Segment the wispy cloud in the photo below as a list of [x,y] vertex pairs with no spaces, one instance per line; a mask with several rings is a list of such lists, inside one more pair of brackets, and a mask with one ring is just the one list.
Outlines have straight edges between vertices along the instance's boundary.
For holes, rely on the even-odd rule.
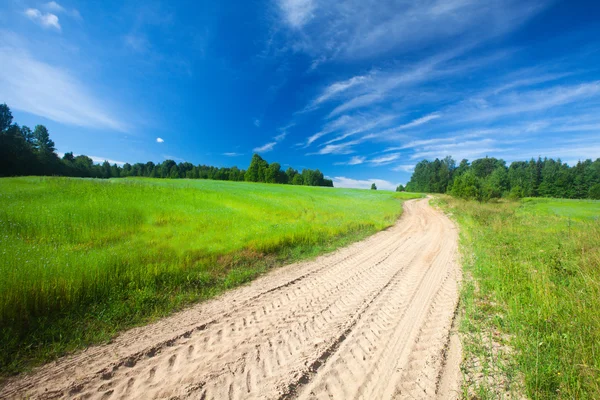
[[368,179],[364,180],[349,178],[341,176],[332,178],[335,187],[344,188],[350,188],[369,189],[374,182],[379,190],[385,190],[394,191],[398,185],[386,180],[380,179]]
[[261,120],[259,119],[254,119],[253,122],[254,126],[258,128],[261,126]]
[[354,140],[356,141],[351,141],[339,144],[329,144],[324,146],[316,152],[306,154],[309,155],[317,155],[336,154],[341,155],[350,154],[354,152],[353,147],[354,146],[362,142],[361,140]]
[[478,140],[462,140],[462,138],[453,138],[452,142],[438,143],[421,146],[416,148],[414,153],[410,157],[410,159],[417,160],[425,159],[442,158],[446,156],[453,156],[456,160],[465,159],[472,159],[477,158],[507,150],[506,147],[499,146],[497,141],[491,138]]
[[399,172],[397,171],[407,172],[409,173],[413,171],[414,171],[415,164],[402,164],[392,168],[392,172],[393,171]]
[[348,0],[344,1],[324,0],[276,0],[281,13],[281,25],[290,28],[288,37],[289,47],[313,55],[317,60],[323,58],[363,59],[392,51],[401,52],[425,47],[435,41],[453,39],[466,41],[490,38],[512,31],[544,8],[546,1],[532,1],[503,0],[483,3],[478,0],[442,0],[407,2],[399,2],[391,0]]
[[364,163],[366,159],[366,157],[362,156],[354,156],[349,160],[345,162],[338,162],[334,164],[336,165],[359,165]]
[[230,152],[224,152],[226,153],[222,153],[222,155],[230,157],[236,157],[244,155],[242,154],[244,153]]
[[461,104],[453,110],[458,116],[457,121],[471,121],[491,119],[507,116],[532,112],[544,111],[549,109],[578,101],[600,96],[600,81],[594,81],[575,85],[556,85],[552,87],[536,90],[532,90],[517,92],[510,92],[496,97],[480,98],[482,97],[472,99],[470,103]]
[[65,8],[56,2],[54,1],[50,1],[52,2],[45,3],[44,6],[47,9],[51,11],[58,12],[64,12],[66,11]]
[[374,158],[370,160],[369,161],[370,164],[377,166],[390,164],[391,163],[401,157],[399,153],[393,153],[395,154],[390,154]]
[[326,87],[323,91],[312,103],[307,109],[313,109],[318,105],[325,102],[343,92],[353,87],[363,83],[368,80],[368,76],[355,76],[351,78],[344,81],[335,82]]
[[[342,113],[367,107],[386,101],[405,98],[421,85],[464,75],[467,71],[479,69],[507,56],[506,52],[502,51],[489,55],[476,57],[469,60],[455,60],[473,48],[473,45],[462,45],[450,50],[441,52],[424,59],[403,67],[379,71],[370,75],[368,81],[361,81],[354,85],[353,89],[346,92],[343,96],[339,96],[342,103],[338,105],[329,113],[329,117],[333,117]],[[411,101],[414,105],[414,96]]]
[[277,143],[278,142],[269,142],[262,146],[254,148],[252,152],[261,153],[269,152],[273,150]]
[[77,79],[70,71],[39,61],[21,47],[17,47],[12,44],[10,39],[13,35],[3,32],[4,36],[0,38],[0,63],[4,72],[0,75],[0,91],[3,95],[3,100],[13,108],[44,117],[62,123],[87,127],[126,131],[128,127],[110,112],[105,104],[99,101],[84,84]]
[[286,23],[291,27],[296,29],[300,28],[308,22],[313,16],[313,12],[316,6],[316,1],[312,0],[278,0],[278,4]]
[[275,136],[274,139],[277,142],[279,142],[285,139],[287,135],[287,132],[283,132],[280,134]]
[[308,147],[321,138],[332,133],[339,132],[338,136],[326,142],[324,145],[332,144],[343,140],[351,136],[370,131],[376,127],[392,123],[398,116],[393,114],[378,114],[366,115],[344,115],[326,123],[320,131],[310,136],[305,143],[297,144],[305,148]]
[[163,139],[159,137],[157,137],[156,140],[157,143],[164,143],[164,139]]
[[54,1],[51,1],[43,4],[42,8],[48,11],[59,14],[63,14],[74,19],[79,22],[82,22],[82,17],[79,11],[74,8],[68,9],[64,7],[60,4]]
[[281,133],[273,137],[273,141],[269,142],[262,146],[254,148],[253,152],[259,153],[263,153],[267,152],[272,151],[277,144],[284,140],[287,136],[287,130],[293,126],[294,126],[294,124],[290,124],[278,130],[281,132]]
[[43,13],[39,10],[34,8],[27,8],[24,13],[28,18],[41,26],[45,28],[54,29],[60,32],[61,31],[61,27],[58,16],[54,14],[50,13]]

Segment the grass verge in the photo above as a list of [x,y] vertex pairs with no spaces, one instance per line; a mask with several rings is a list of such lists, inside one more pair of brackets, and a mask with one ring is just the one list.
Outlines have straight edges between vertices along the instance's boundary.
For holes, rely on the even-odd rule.
[[29,177],[0,179],[0,376],[13,374],[79,348],[109,340],[119,331],[157,319],[197,301],[209,298],[248,281],[275,266],[312,257],[365,237],[394,223],[401,213],[399,200],[421,196],[388,192],[257,184],[236,182],[140,179],[119,179],[104,181],[86,179]]
[[525,199],[521,202],[495,203],[482,204],[441,196],[435,202],[456,219],[460,227],[465,281],[461,297],[461,333],[464,349],[465,398],[482,398],[517,397],[523,394],[535,399],[562,398],[600,398],[600,270],[600,202],[539,199]]

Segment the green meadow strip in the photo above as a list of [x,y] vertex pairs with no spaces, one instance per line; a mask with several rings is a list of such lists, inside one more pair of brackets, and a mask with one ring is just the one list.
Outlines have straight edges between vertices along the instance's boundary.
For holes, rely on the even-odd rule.
[[460,225],[465,279],[461,301],[462,320],[460,329],[465,343],[463,370],[470,388],[465,388],[465,397],[496,398],[517,389],[533,399],[563,398],[600,398],[600,201],[548,199],[525,199],[521,202],[486,203],[469,202],[444,196],[436,202],[454,217]]
[[0,374],[5,376],[54,358],[69,351],[108,340],[121,330],[157,319],[194,302],[205,299],[249,281],[271,268],[289,262],[309,258],[365,237],[394,223],[401,213],[400,200],[421,196],[412,194],[376,191],[197,180],[118,179],[101,181],[92,179],[27,177],[0,179]]

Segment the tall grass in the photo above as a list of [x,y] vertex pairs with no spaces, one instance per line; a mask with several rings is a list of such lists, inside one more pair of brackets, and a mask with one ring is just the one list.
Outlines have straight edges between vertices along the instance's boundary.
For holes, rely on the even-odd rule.
[[[600,398],[600,220],[600,202],[564,200],[526,199],[522,202],[482,204],[444,197],[440,202],[442,206],[453,213],[460,225],[467,275],[473,277],[473,282],[467,281],[462,299],[465,316],[462,327],[466,334],[477,332],[477,337],[483,338],[508,334],[509,344],[514,350],[513,354],[507,353],[509,360],[495,359],[490,353],[486,357],[494,363],[502,363],[508,380],[520,379],[524,380],[526,395],[536,399],[561,398]],[[476,352],[486,346],[466,346],[466,359],[483,357]],[[482,389],[477,394],[482,397],[493,397],[493,390]]]
[[46,360],[71,349],[109,338],[119,330],[163,315],[199,299],[206,298],[251,279],[273,265],[306,257],[374,232],[392,224],[402,211],[397,199],[415,197],[384,192],[211,181],[124,179],[106,181],[66,178],[32,178],[0,179],[0,373],[15,372],[30,364]]

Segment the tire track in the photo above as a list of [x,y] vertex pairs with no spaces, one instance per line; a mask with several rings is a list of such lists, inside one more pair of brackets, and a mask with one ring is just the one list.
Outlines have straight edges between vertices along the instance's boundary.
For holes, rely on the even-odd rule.
[[15,378],[0,389],[0,397],[15,398],[147,399],[158,398],[246,399],[253,398],[426,398],[435,397],[445,367],[444,356],[456,303],[459,269],[455,262],[457,235],[454,226],[446,217],[430,208],[426,200],[405,202],[405,213],[396,225],[365,240],[311,262],[295,264],[276,270],[246,286],[151,325],[126,332],[109,345],[95,347],[43,367],[29,375]]

